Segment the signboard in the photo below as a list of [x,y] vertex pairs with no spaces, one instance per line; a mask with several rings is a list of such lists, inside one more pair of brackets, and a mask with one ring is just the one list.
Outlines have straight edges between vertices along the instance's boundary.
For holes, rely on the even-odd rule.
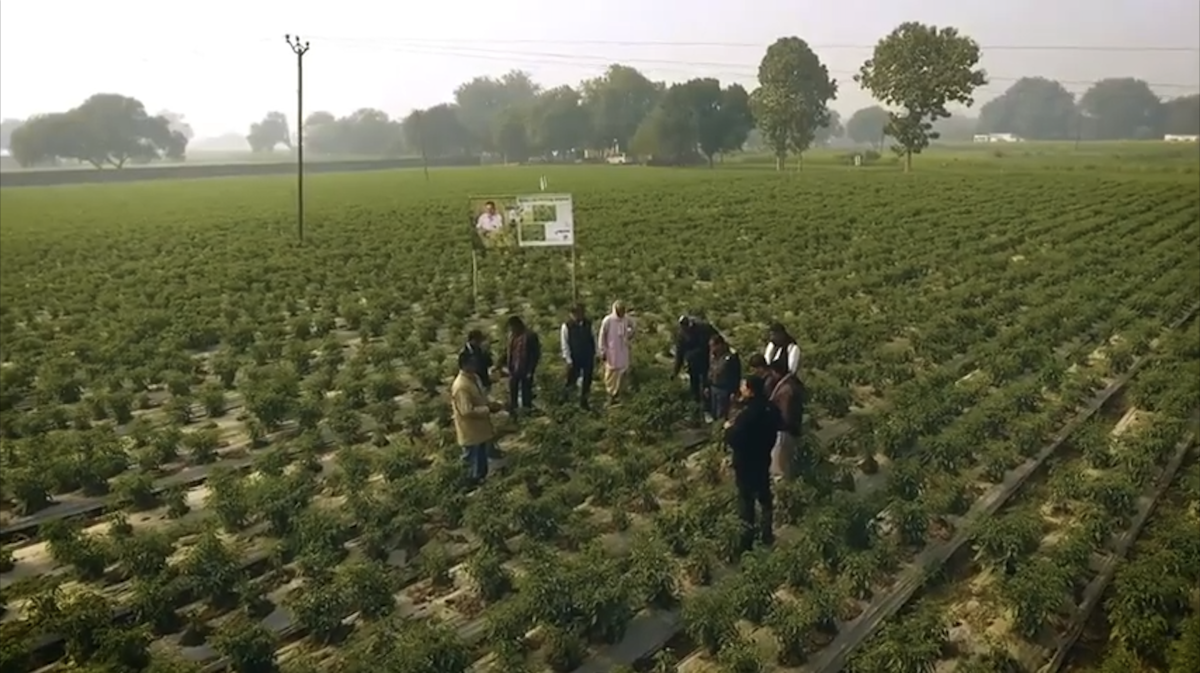
[[518,209],[517,233],[518,245],[522,247],[539,247],[570,246],[574,245],[573,201],[571,194],[539,194],[528,196],[517,196],[516,201]]
[[574,245],[573,201],[570,194],[542,194],[520,196],[489,196],[473,197],[469,198],[473,236],[480,246],[487,249],[517,247],[566,247]]

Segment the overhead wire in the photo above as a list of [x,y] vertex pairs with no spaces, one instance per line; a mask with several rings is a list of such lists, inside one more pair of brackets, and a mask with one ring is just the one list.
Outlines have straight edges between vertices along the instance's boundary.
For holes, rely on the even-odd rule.
[[[379,46],[369,46],[373,50],[379,50],[420,55],[447,56],[496,61],[523,61],[545,65],[549,58],[552,65],[573,65],[593,67],[618,63],[656,67],[680,67],[689,68],[724,69],[723,74],[739,77],[757,77],[757,67],[753,65],[724,62],[691,60],[662,59],[605,55],[503,50],[474,47],[445,47],[391,44]],[[1181,83],[1149,82],[1150,87],[1176,89],[1194,89],[1198,87],[1197,83],[1185,84]],[[1020,81],[1021,77],[995,75],[988,73],[989,83],[1009,83]],[[1060,84],[1072,86],[1092,86],[1096,81],[1056,79]],[[841,71],[830,69],[832,75],[851,78],[856,73],[851,71]],[[368,46],[360,42],[351,42],[356,47]]]

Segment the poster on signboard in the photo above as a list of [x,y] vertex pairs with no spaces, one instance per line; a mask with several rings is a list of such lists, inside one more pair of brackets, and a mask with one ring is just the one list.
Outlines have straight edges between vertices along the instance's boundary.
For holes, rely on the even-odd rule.
[[480,196],[469,198],[471,229],[472,235],[478,246],[485,248],[495,248],[516,247],[518,243],[518,226],[520,211],[516,196]]
[[544,247],[573,246],[575,242],[574,235],[573,203],[571,194],[541,194],[517,196],[515,202],[517,209],[516,227],[518,245],[522,247]]

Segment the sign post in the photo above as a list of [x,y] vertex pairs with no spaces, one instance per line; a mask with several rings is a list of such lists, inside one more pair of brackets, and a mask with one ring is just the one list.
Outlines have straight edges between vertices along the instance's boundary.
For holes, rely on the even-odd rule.
[[548,185],[543,175],[539,181],[541,193],[513,196],[478,196],[469,198],[473,238],[472,259],[472,289],[478,311],[478,291],[479,257],[491,250],[513,248],[570,247],[570,275],[573,301],[578,301],[577,259],[574,224],[573,199],[571,194],[544,192]]

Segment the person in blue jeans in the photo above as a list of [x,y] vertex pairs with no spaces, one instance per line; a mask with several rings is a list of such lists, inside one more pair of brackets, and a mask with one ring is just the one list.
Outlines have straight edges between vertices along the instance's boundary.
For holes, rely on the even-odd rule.
[[739,355],[719,333],[710,338],[710,350],[711,360],[709,368],[709,412],[714,419],[723,421],[728,419],[732,399],[741,384],[742,378],[742,367]]
[[477,485],[485,479],[488,473],[488,453],[495,440],[495,430],[490,415],[501,408],[500,404],[489,400],[477,370],[477,359],[465,351],[458,356],[459,372],[451,387],[452,414],[458,443],[463,449],[468,468],[468,477],[472,485]]

